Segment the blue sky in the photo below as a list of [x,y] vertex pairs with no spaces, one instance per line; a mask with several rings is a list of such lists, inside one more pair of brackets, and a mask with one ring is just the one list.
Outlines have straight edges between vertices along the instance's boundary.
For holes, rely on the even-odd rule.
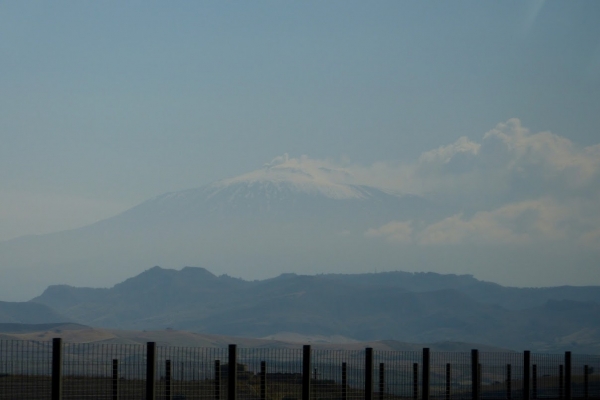
[[[600,138],[600,3],[591,1],[419,2],[384,1],[373,3],[347,1],[314,2],[25,2],[0,2],[0,240],[82,226],[117,213],[160,193],[200,186],[251,171],[283,153],[350,166],[377,182],[393,186],[396,172],[399,187],[463,201],[442,184],[455,181],[444,176],[448,163],[440,165],[437,177],[423,171],[424,153],[434,158],[443,153],[472,154],[455,150],[462,145],[483,144],[486,133],[516,117],[520,122],[512,131],[551,132],[554,138],[568,141],[565,162],[586,158],[578,168],[592,171],[583,187],[564,186],[565,177],[544,180],[537,177],[559,174],[545,163],[535,164],[542,170],[500,197],[474,203],[458,223],[472,221],[478,211],[488,220],[517,202],[542,201],[549,208],[578,203],[580,219],[592,214],[599,187],[597,170]],[[493,178],[468,176],[469,200],[480,198],[483,181],[494,187]],[[412,187],[399,175],[412,170]],[[543,182],[531,197],[532,182]],[[414,179],[427,175],[427,180],[415,186]],[[553,159],[552,153],[540,153],[545,160]],[[570,202],[558,200],[566,191]]]

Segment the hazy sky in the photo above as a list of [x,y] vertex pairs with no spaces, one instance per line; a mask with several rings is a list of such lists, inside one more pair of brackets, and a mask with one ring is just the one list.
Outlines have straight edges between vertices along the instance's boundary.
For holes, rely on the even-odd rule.
[[[0,240],[78,227],[115,214],[160,193],[199,186],[254,170],[281,154],[350,167],[366,182],[465,202],[465,213],[440,222],[433,234],[415,233],[401,221],[371,230],[368,235],[429,243],[447,239],[442,232],[453,232],[452,238],[481,237],[483,228],[490,239],[521,240],[494,224],[533,209],[540,211],[540,235],[556,235],[547,225],[559,226],[563,235],[577,234],[594,245],[600,241],[597,219],[600,209],[600,1],[411,2],[405,1],[356,2],[347,0],[320,2],[156,2],[0,1]],[[496,194],[499,185],[512,186]]]

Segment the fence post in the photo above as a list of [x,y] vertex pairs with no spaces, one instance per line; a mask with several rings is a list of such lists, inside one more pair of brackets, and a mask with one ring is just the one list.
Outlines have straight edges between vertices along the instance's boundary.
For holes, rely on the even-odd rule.
[[365,351],[365,400],[372,400],[373,388],[373,348],[366,348]]
[[215,394],[215,400],[220,400],[221,398],[221,369],[220,360],[215,360],[214,364],[215,372],[214,390]]
[[418,399],[418,383],[419,379],[418,372],[418,363],[413,363],[413,399]]
[[146,400],[155,400],[155,386],[156,364],[156,342],[147,342],[146,367]]
[[532,397],[533,399],[537,399],[537,366],[538,365],[534,364],[532,366]]
[[589,367],[588,365],[584,365],[584,398],[587,399],[589,395],[589,377],[588,379],[589,371]]
[[311,371],[311,345],[303,345],[303,353],[302,376],[302,400],[310,400],[310,393]]
[[166,400],[172,400],[172,365],[171,360],[165,360],[165,396]]
[[62,361],[63,353],[63,345],[62,338],[53,338],[52,345],[52,369],[51,392],[51,400],[62,400],[62,377],[63,359]]
[[382,400],[384,399],[385,385],[385,367],[384,363],[380,363],[379,366],[379,399]]
[[569,351],[565,352],[565,400],[571,400],[572,396],[571,379],[572,370],[571,359],[571,353],[572,352]]
[[346,362],[343,362],[342,365],[342,400],[347,400],[347,366]]
[[563,399],[564,389],[564,367],[563,365],[559,365],[559,399]]
[[260,366],[261,370],[260,375],[260,400],[266,400],[266,363],[265,361],[261,361],[261,365]]
[[507,400],[511,400],[512,396],[512,377],[511,364],[507,364],[506,367],[506,396]]
[[228,386],[228,394],[227,396],[228,400],[236,400],[237,396],[237,344],[230,344],[228,348],[228,374],[227,378]]
[[118,400],[119,394],[119,381],[118,370],[119,368],[118,363],[118,359],[113,359],[112,362],[112,400]]
[[481,397],[482,390],[481,389],[482,371],[482,366],[480,362],[478,365],[477,375],[478,381],[477,379],[478,391],[479,397]]
[[445,398],[446,400],[450,400],[451,398],[451,364],[447,362],[446,367],[446,383]]
[[429,400],[429,390],[430,386],[429,382],[430,378],[430,348],[423,348],[422,355],[422,400]]
[[523,400],[530,400],[530,351],[524,351],[523,358],[523,397],[522,395]]
[[471,349],[471,364],[472,396],[472,400],[479,400],[479,395],[480,397],[479,390],[479,353],[477,349]]

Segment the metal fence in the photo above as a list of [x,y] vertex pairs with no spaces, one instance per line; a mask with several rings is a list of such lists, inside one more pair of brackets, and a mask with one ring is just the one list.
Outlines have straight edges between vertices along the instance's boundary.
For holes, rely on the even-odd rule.
[[556,354],[508,353],[490,353],[473,350],[469,353],[453,352],[377,351],[370,348],[352,351],[311,349],[310,345],[295,349],[281,348],[238,348],[234,345],[224,348],[169,347],[150,342],[145,345],[63,343],[60,338],[49,342],[21,341],[16,340],[0,341],[0,399],[135,399],[288,400],[355,399],[378,400],[398,399],[429,400],[475,400],[600,399],[600,355]]

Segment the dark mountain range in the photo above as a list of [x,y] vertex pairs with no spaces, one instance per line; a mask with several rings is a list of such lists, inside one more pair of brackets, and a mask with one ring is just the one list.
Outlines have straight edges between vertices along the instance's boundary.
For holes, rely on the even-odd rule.
[[[600,287],[531,289],[510,288],[479,281],[470,276],[396,272],[349,275],[331,274],[311,276],[288,274],[260,281],[247,281],[223,275],[218,277],[204,269],[188,267],[178,271],[155,267],[108,289],[77,288],[65,285],[49,287],[43,294],[31,301],[49,306],[76,322],[97,327],[127,329],[173,329],[215,334],[254,337],[265,337],[285,332],[293,332],[304,335],[340,336],[362,341],[390,339],[415,343],[449,341],[470,342],[521,350],[561,351],[566,350],[600,353]],[[526,303],[518,302],[518,298],[527,299]],[[494,296],[485,296],[486,291]]]
[[421,273],[414,273],[398,271],[367,274],[340,274],[335,276],[342,281],[352,281],[356,283],[387,285],[412,291],[429,291],[445,289],[455,289],[482,303],[500,305],[509,309],[524,309],[543,305],[550,300],[570,300],[586,302],[590,301],[600,303],[600,286],[568,286],[533,288],[519,288],[503,286],[495,283],[478,280],[470,275],[440,274],[431,272]]

